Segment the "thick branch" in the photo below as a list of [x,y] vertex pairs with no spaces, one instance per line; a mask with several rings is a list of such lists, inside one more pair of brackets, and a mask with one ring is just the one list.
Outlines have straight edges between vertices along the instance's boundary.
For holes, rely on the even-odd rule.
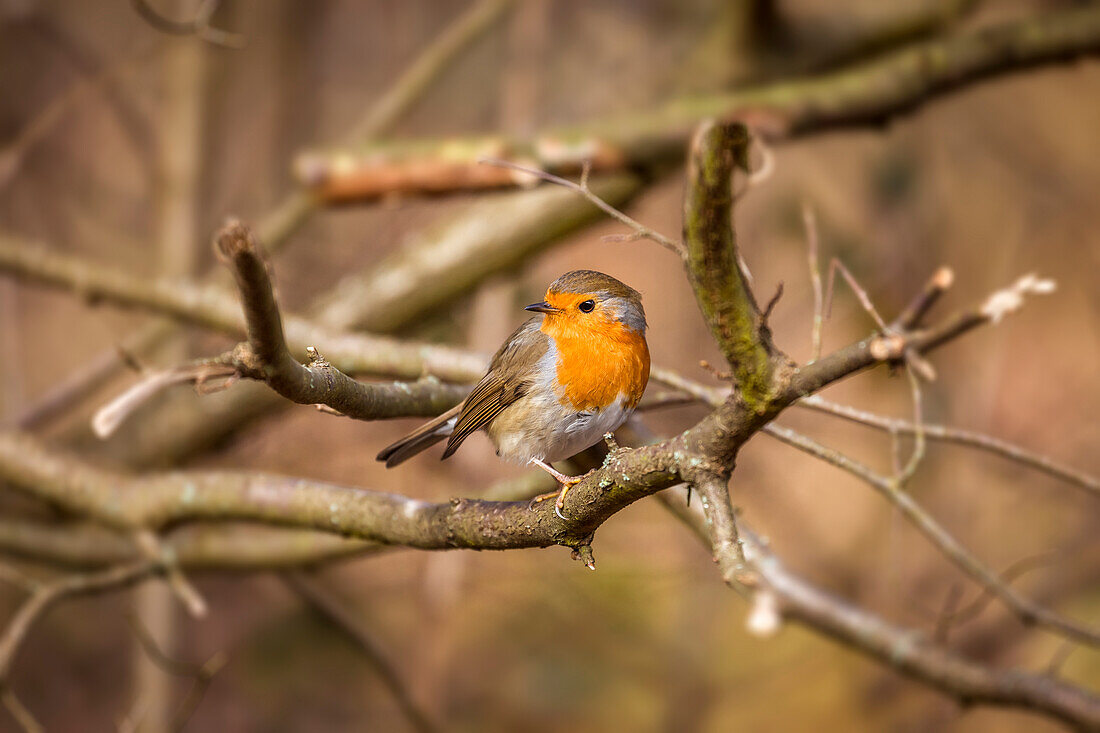
[[[175,560],[178,565],[189,570],[218,570],[248,572],[257,570],[291,568],[371,554],[379,551],[383,546],[317,531],[263,525],[220,522],[213,524],[193,524],[176,528],[162,535],[161,545]],[[23,518],[19,519],[0,519],[0,553],[43,563],[72,568],[94,568],[137,561],[143,557],[130,532],[111,530],[101,525],[84,522],[45,523]]]
[[699,128],[691,146],[687,176],[688,180],[684,205],[684,241],[687,251],[687,270],[704,317],[733,372],[737,389],[749,410],[764,413],[773,388],[770,338],[741,266],[732,221],[732,178],[735,168],[747,169],[747,151],[750,139],[746,128],[739,124],[726,125],[709,122]]
[[381,543],[428,549],[466,548],[499,549],[579,544],[610,516],[632,502],[674,483],[674,452],[687,452],[682,436],[666,446],[624,451],[570,493],[568,522],[556,517],[552,505],[460,499],[436,504],[396,495],[292,478],[245,472],[175,472],[132,478],[95,469],[79,461],[49,451],[31,437],[17,433],[0,433],[0,478],[36,496],[116,528],[160,528],[186,521],[239,519],[326,531]]
[[376,144],[371,149],[308,154],[298,174],[320,194],[342,199],[379,196],[392,186],[404,191],[440,191],[477,185],[504,185],[503,177],[487,178],[477,165],[478,158],[488,156],[532,163],[543,170],[566,174],[580,169],[582,162],[591,161],[594,171],[651,165],[676,158],[701,119],[748,120],[772,141],[839,127],[877,124],[913,109],[951,91],[993,77],[1095,54],[1100,50],[1100,8],[1090,5],[930,39],[820,76],[783,80],[730,93],[676,101],[655,114],[608,120],[574,129],[550,130],[530,140],[487,138]]

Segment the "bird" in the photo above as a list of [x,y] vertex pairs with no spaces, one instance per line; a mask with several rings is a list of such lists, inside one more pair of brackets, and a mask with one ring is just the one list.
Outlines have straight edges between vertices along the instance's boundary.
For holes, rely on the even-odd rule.
[[524,307],[537,314],[518,327],[493,356],[487,371],[461,404],[438,416],[382,450],[377,456],[389,469],[445,439],[447,443],[441,459],[449,458],[476,430],[485,430],[502,460],[536,465],[561,483],[561,491],[536,497],[535,502],[556,496],[555,511],[561,517],[567,491],[586,476],[568,476],[556,470],[551,464],[578,454],[621,426],[639,404],[649,380],[650,358],[646,335],[647,325],[640,293],[612,276],[591,269],[566,272],[549,285],[543,301]]

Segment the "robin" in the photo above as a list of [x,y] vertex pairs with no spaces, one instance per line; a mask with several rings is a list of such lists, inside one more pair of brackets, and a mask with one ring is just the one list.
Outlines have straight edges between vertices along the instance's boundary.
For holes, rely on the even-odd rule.
[[484,428],[494,445],[498,456],[513,462],[538,465],[563,485],[554,506],[560,517],[567,490],[585,477],[564,475],[549,465],[584,450],[623,424],[638,404],[649,380],[650,358],[645,336],[646,321],[639,293],[613,277],[596,271],[578,270],[564,274],[549,286],[544,300],[524,308],[542,315],[527,320],[509,337],[493,357],[487,372],[463,402],[382,450],[376,458],[391,468],[446,438],[443,460],[452,455],[472,432]]

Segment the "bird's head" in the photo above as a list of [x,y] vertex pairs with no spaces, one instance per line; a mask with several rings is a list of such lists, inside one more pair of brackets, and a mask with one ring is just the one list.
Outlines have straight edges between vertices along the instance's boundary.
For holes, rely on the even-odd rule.
[[599,272],[587,270],[577,270],[562,275],[549,286],[544,301],[527,306],[526,310],[543,313],[545,317],[543,331],[552,335],[569,335],[602,334],[610,336],[626,331],[631,336],[645,336],[646,322],[640,294],[617,279]]

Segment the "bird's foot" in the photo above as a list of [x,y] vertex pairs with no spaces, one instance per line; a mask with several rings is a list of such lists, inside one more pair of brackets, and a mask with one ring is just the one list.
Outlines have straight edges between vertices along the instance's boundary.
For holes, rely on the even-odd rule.
[[555,478],[561,485],[560,491],[538,495],[531,500],[531,506],[551,498],[556,497],[555,506],[555,515],[564,520],[563,510],[565,498],[571,488],[585,479],[595,471],[595,468],[580,476],[569,476],[561,473],[548,464],[538,459],[531,459],[530,463],[537,465]]

